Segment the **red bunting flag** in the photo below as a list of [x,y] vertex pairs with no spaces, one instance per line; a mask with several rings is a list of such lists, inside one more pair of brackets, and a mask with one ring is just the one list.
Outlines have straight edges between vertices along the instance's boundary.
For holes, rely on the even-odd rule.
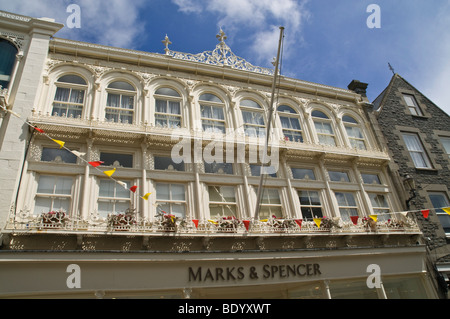
[[243,223],[247,231],[249,230],[250,221],[248,220],[243,220]]
[[355,226],[356,225],[357,225],[358,220],[359,216],[350,216],[351,220]]
[[424,218],[428,218],[430,210],[423,210],[421,211]]
[[301,228],[302,224],[302,219],[295,219],[295,221],[300,228]]
[[35,130],[41,133],[43,133],[45,132],[41,129],[37,127],[34,127]]
[[197,229],[198,227],[199,220],[197,219],[192,219],[192,221],[194,224]]
[[138,187],[137,186],[133,186],[129,189],[134,193],[135,193]]
[[88,163],[94,167],[97,167],[104,163],[105,162],[99,161],[92,161],[94,162],[90,162]]

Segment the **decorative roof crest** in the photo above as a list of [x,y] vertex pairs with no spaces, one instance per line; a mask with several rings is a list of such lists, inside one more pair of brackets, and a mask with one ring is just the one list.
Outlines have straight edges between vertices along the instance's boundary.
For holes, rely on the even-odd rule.
[[195,54],[179,52],[170,50],[168,47],[171,43],[167,35],[162,42],[165,46],[165,54],[174,58],[182,60],[195,62],[219,66],[228,66],[235,69],[270,75],[274,75],[274,70],[267,68],[255,66],[251,64],[244,59],[235,55],[225,41],[227,37],[221,28],[219,34],[215,37],[218,39],[219,43],[213,51],[205,51],[201,53]]

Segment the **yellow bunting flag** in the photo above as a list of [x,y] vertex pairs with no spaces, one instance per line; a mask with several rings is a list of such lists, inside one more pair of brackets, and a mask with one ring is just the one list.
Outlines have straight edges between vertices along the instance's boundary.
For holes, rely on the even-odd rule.
[[110,177],[115,173],[116,169],[115,167],[113,170],[106,171],[102,172],[109,177]]
[[369,215],[370,218],[376,222],[377,222],[377,215]]
[[446,207],[448,208],[442,208],[446,213],[450,215],[450,207]]
[[52,139],[53,141],[59,145],[60,145],[60,148],[63,148],[65,144],[65,142],[58,140]]
[[259,221],[263,222],[267,222],[269,220],[267,219],[264,219]]
[[321,222],[322,222],[322,218],[315,218],[313,219],[318,228],[320,228]]
[[152,194],[150,193],[145,194],[142,198],[145,200],[148,200],[149,196]]
[[216,225],[218,225],[218,223],[216,221],[212,220],[207,220],[210,222]]

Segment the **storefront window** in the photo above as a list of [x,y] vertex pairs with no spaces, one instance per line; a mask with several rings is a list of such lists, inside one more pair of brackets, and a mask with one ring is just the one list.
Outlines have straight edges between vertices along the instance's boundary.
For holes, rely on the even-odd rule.
[[388,299],[426,299],[429,297],[427,295],[420,277],[407,277],[403,278],[383,278],[383,285]]

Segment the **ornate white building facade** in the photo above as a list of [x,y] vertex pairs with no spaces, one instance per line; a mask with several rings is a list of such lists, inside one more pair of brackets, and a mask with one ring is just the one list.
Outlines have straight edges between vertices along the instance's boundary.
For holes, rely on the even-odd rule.
[[[401,212],[401,203],[386,169],[391,159],[369,123],[365,96],[352,91],[280,76],[268,152],[264,158],[264,141],[270,105],[273,70],[253,66],[232,53],[222,32],[218,36],[219,43],[215,50],[194,55],[170,51],[167,36],[165,54],[148,53],[50,37],[62,26],[52,22],[0,12],[0,38],[14,44],[19,53],[2,96],[3,107],[1,160],[13,163],[0,177],[6,194],[1,206],[2,247],[0,255],[0,279],[9,283],[0,287],[0,296],[159,297],[163,296],[213,298],[256,296],[263,298],[332,298],[363,296],[368,298],[437,297],[425,266],[425,249],[421,243],[421,234],[414,220]],[[379,264],[384,284],[372,289],[367,286],[368,265]],[[68,264],[80,266],[81,284],[74,287],[68,285],[66,268]],[[258,217],[255,208],[263,161],[268,165]],[[31,280],[29,276],[45,277],[44,284]],[[33,53],[33,44],[39,42],[40,55]],[[233,288],[237,285],[241,288],[238,296]],[[131,268],[135,272],[125,277]]]

